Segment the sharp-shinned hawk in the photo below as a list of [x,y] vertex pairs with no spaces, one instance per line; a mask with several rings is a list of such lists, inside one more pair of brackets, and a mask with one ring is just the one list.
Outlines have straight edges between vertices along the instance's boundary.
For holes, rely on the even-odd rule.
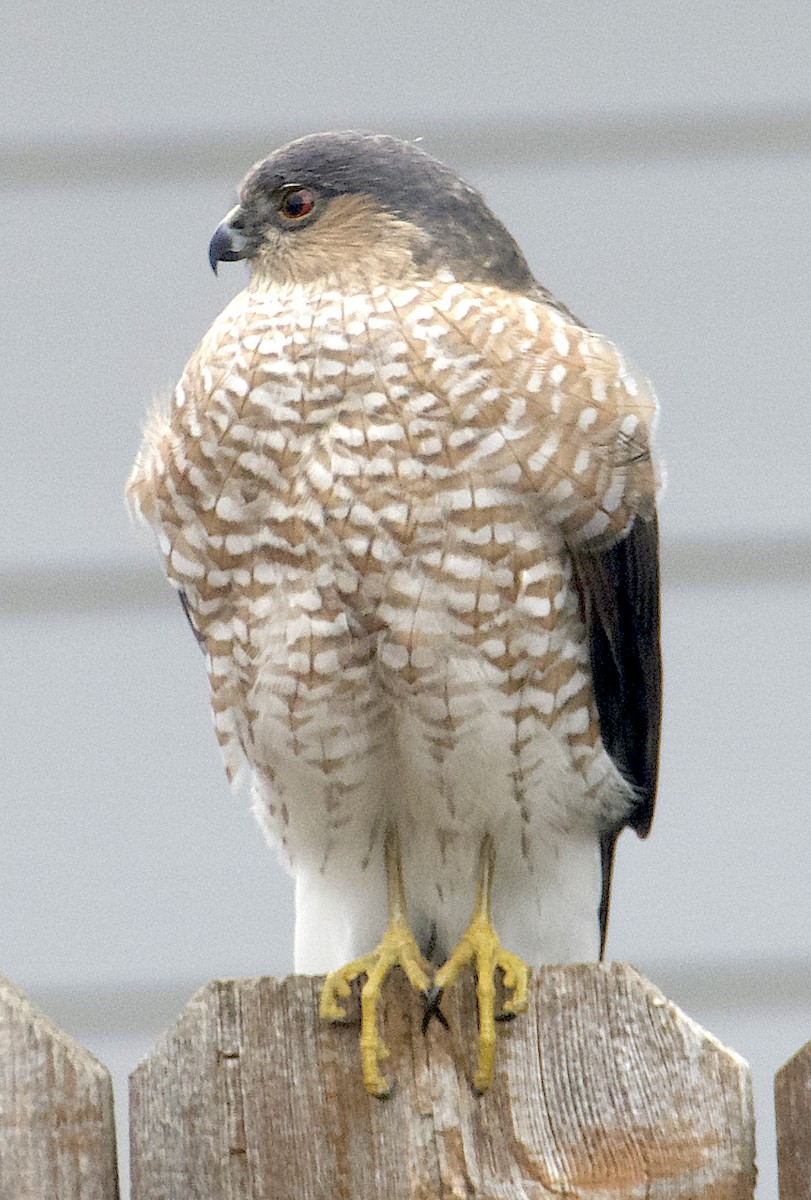
[[230,776],[245,762],[252,773],[255,814],[271,842],[282,846],[296,880],[295,968],[327,975],[322,1014],[338,1019],[354,978],[362,976],[363,1074],[370,1092],[386,1094],[375,1011],[381,981],[393,963],[433,999],[472,959],[479,982],[479,1090],[492,1080],[496,975],[505,981],[507,1012],[526,1006],[527,964],[596,959],[603,946],[615,839],[624,825],[649,829],[656,785],[660,707],[658,549],[651,439],[656,399],[612,344],[587,328],[535,280],[518,246],[476,191],[420,149],[391,137],[344,132],[306,137],[283,147],[249,171],[234,207],[210,240],[210,262],[249,260],[250,282],[217,318],[188,362],[169,411],[152,416],[127,488],[130,502],[157,531],[167,570],[208,659],[214,720]]

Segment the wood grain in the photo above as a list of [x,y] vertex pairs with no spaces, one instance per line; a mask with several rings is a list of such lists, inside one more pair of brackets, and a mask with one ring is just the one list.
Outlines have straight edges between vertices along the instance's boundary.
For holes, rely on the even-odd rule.
[[592,1200],[746,1200],[754,1190],[754,1123],[748,1066],[679,1011],[629,966],[608,964],[546,968],[533,976],[529,1014],[500,1027],[496,1077],[491,1093],[479,1098],[468,1084],[475,1066],[475,1002],[469,980],[442,999],[450,1031],[433,1022],[426,1036],[421,1033],[421,1002],[397,977],[389,981],[382,1023],[392,1054],[387,1067],[396,1084],[389,1101],[371,1100],[360,1083],[356,1026],[329,1027],[318,1020],[319,979],[297,977],[212,982],[200,991],[131,1079],[132,1200],[367,1200],[442,1200],[446,1198]]
[[43,1015],[15,985],[0,975],[0,1200],[117,1200],[118,1192],[112,1086],[108,1071],[94,1057]]
[[777,1073],[775,1080],[775,1099],[779,1190],[780,1200],[811,1200],[811,1041],[789,1059]]

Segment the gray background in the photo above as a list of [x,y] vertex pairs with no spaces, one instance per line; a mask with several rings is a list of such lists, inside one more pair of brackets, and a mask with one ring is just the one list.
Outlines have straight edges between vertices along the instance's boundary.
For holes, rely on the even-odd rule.
[[595,327],[615,339],[655,382],[663,405],[659,442],[669,481],[662,503],[666,700],[660,808],[649,843],[624,836],[617,864],[609,956],[637,962],[674,1000],[753,1062],[764,1197],[774,1193],[772,1071],[811,1034],[808,723],[811,514],[809,399],[811,112],[811,10],[806,1],[723,5],[691,0],[675,6],[617,0],[460,5],[272,4],[26,3],[5,14],[0,83],[0,210],[4,249],[0,308],[5,416],[0,444],[0,635],[3,787],[0,853],[0,967],[115,1069],[121,1116],[125,1074],[195,988],[212,976],[288,972],[291,964],[291,884],[251,823],[245,791],[229,794],[210,729],[202,662],[143,532],[130,527],[121,496],[148,403],[171,386],[206,325],[243,282],[241,265],[210,275],[206,244],[249,163],[284,140],[319,128],[366,127],[416,137],[479,186],[522,243],[540,278]]

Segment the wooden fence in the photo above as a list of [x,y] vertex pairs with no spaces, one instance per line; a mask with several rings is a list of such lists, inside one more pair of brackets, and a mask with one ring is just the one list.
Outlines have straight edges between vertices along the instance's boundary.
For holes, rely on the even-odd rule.
[[[746,1200],[754,1191],[754,1120],[748,1067],[627,965],[549,967],[534,974],[528,1015],[500,1026],[496,1077],[491,1093],[479,1098],[468,1084],[474,1067],[476,1014],[472,986],[457,988],[442,1000],[449,1029],[433,1022],[423,1034],[421,1004],[411,991],[392,979],[381,1018],[391,1054],[386,1067],[396,1084],[388,1101],[372,1100],[361,1087],[356,1025],[327,1026],[318,1019],[318,980],[301,977],[214,981],[197,993],[130,1079],[131,1200],[457,1200]],[[0,978],[0,1200],[118,1200],[112,1089],[107,1069],[33,1006],[16,986]],[[811,1043],[780,1070],[776,1085],[780,1200],[811,1200]]]

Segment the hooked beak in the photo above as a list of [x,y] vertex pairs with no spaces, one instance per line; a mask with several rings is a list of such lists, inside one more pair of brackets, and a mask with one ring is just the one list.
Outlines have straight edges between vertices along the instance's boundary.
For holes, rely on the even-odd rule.
[[251,252],[248,240],[241,226],[244,218],[241,208],[238,206],[231,210],[225,219],[217,228],[209,243],[209,261],[213,271],[217,273],[218,263],[235,261],[248,257]]

